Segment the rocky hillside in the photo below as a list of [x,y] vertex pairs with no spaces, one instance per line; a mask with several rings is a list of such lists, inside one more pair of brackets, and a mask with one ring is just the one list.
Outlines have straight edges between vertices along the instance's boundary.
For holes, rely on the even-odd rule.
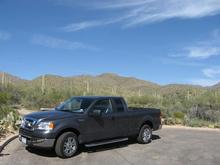
[[[32,80],[25,80],[7,73],[0,72],[0,79],[2,85],[11,85],[24,88],[35,88],[51,90],[52,89],[68,90],[81,92],[86,91],[87,93],[108,94],[117,95],[121,94],[138,95],[151,94],[164,93],[164,94],[168,93],[172,93],[178,91],[192,91],[196,93],[198,91],[206,90],[208,89],[200,86],[191,85],[177,84],[173,84],[162,86],[158,85],[158,84],[143,80],[138,79],[133,77],[127,77],[116,75],[118,74],[106,73],[96,76],[86,75],[82,75],[69,77],[65,77],[54,75],[49,75],[40,76]],[[215,88],[220,88],[220,83],[210,88],[211,89]]]

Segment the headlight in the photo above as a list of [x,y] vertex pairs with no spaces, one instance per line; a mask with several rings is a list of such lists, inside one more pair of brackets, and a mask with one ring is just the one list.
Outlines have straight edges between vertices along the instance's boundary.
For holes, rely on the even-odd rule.
[[55,126],[53,122],[41,122],[37,125],[37,129],[46,131],[50,131],[50,130],[54,129]]
[[21,121],[21,125],[20,125],[23,129],[25,125],[25,121],[23,117],[22,117]]

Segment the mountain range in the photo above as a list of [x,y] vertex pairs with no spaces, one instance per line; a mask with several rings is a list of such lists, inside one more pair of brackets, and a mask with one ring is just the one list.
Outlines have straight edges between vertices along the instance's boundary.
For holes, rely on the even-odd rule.
[[132,77],[126,77],[111,73],[106,73],[99,75],[95,76],[87,75],[83,75],[68,77],[64,77],[55,75],[51,75],[47,74],[47,75],[40,76],[32,80],[26,80],[10,74],[4,72],[0,72],[1,85],[6,85],[10,84],[14,86],[21,87],[27,87],[32,88],[36,87],[48,89],[63,89],[70,90],[85,91],[89,93],[106,94],[110,93],[114,95],[119,94],[142,95],[146,93],[152,93],[154,94],[159,92],[162,93],[167,93],[172,92],[178,90],[200,90],[215,89],[220,88],[220,83],[213,86],[208,87],[204,87],[197,85],[177,84],[161,85],[148,81],[142,80]]

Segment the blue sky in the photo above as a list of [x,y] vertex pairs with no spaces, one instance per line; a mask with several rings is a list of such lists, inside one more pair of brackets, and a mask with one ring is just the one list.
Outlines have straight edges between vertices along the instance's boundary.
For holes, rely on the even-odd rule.
[[177,83],[196,84],[205,86],[214,84],[220,81],[220,0],[148,0],[92,0],[83,0],[79,1],[71,0],[21,0],[17,1],[9,0],[0,0],[0,71],[4,71],[27,79],[32,79],[42,74],[54,74],[66,76],[71,76],[83,74],[90,74],[95,75],[107,72],[110,72],[125,76],[131,76],[161,84]]

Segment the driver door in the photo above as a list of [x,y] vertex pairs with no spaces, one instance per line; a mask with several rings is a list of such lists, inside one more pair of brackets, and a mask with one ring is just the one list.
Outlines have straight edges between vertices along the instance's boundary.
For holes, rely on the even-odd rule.
[[112,108],[112,104],[110,99],[100,99],[102,100],[98,100],[92,107],[89,112],[90,114],[94,112],[92,111],[99,111],[101,112],[99,116],[96,116],[88,115],[88,118],[86,122],[88,124],[87,134],[87,141],[91,141],[102,140],[116,137],[117,135],[115,119]]

